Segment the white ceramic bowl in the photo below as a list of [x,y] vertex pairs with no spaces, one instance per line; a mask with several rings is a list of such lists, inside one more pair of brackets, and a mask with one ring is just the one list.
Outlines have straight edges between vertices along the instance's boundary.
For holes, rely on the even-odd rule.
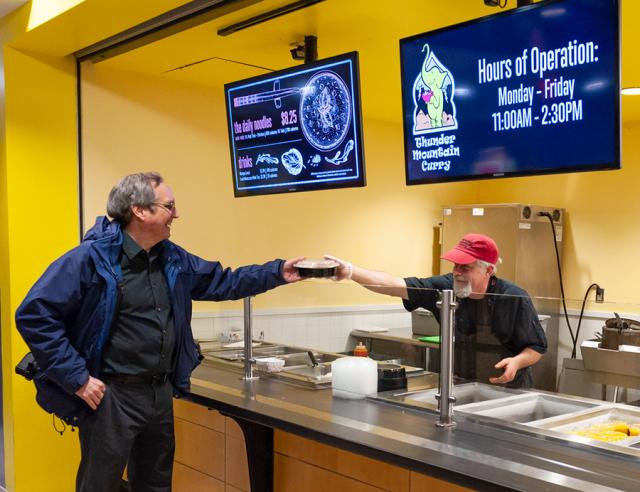
[[256,364],[259,369],[269,372],[280,372],[285,364],[285,360],[274,357],[266,357],[264,358],[260,358],[256,359]]

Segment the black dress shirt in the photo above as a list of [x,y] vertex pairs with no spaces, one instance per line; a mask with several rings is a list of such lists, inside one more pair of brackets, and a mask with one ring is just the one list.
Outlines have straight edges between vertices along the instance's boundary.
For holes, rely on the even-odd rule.
[[119,308],[103,353],[103,374],[147,375],[168,373],[172,372],[175,344],[175,334],[169,289],[164,273],[161,258],[163,243],[158,243],[148,253],[137,244],[125,231],[120,264],[123,278],[119,286],[120,294]]

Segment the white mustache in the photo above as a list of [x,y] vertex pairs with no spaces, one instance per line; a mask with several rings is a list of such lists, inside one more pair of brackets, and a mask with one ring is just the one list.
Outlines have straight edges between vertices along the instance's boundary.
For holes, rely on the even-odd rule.
[[472,292],[472,287],[470,281],[455,281],[454,284],[454,293],[457,297],[461,298],[465,298],[470,296]]

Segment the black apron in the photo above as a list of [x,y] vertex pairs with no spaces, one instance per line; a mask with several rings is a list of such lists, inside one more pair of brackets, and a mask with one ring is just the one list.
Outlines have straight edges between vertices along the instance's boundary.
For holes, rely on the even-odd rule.
[[[502,359],[516,355],[510,353],[493,332],[491,325],[491,312],[489,300],[486,296],[481,300],[465,299],[464,302],[469,306],[468,320],[471,326],[457,328],[454,349],[454,373],[458,376],[467,380],[489,383],[489,377],[498,377],[502,375],[504,369],[496,369],[495,365]],[[514,380],[504,386],[514,388],[526,388],[531,386],[532,380],[529,367],[518,371]]]

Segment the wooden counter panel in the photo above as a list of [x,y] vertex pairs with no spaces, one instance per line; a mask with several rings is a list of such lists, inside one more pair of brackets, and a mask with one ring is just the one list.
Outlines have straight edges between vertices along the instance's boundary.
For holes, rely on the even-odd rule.
[[[397,492],[469,492],[473,490],[436,478],[418,473],[282,431],[274,429],[274,489],[279,492],[322,492],[333,489],[360,492],[388,491]],[[176,446],[173,481],[173,492],[249,492],[250,486],[244,435],[236,421],[204,406],[177,399],[174,403]]]
[[225,416],[225,425],[226,435],[231,438],[240,439],[244,442],[244,435],[241,428],[237,422],[233,419]]
[[175,422],[176,450],[175,461],[223,481],[225,480],[225,438],[224,434],[203,426],[177,418]]
[[427,476],[416,472],[411,472],[411,485],[410,492],[471,492],[476,489],[471,489],[460,486],[431,476]]
[[244,491],[249,491],[250,487],[247,456],[244,439],[233,438],[227,435],[226,440],[226,483]]
[[[315,492],[338,491],[361,492],[379,492],[384,490],[322,468],[317,467],[293,458],[276,453],[274,457],[274,492]],[[369,473],[377,473],[374,468]]]
[[228,484],[226,484],[225,488],[225,492],[245,492],[241,490]]
[[323,444],[282,431],[274,430],[274,452],[282,454],[353,479],[389,491],[405,492],[409,491],[410,477],[409,470]]
[[174,416],[181,419],[224,433],[225,431],[225,417],[221,415],[218,411],[210,410],[204,406],[180,399],[174,399]]
[[173,471],[172,492],[226,492],[224,483],[214,478],[179,463],[175,462]]

